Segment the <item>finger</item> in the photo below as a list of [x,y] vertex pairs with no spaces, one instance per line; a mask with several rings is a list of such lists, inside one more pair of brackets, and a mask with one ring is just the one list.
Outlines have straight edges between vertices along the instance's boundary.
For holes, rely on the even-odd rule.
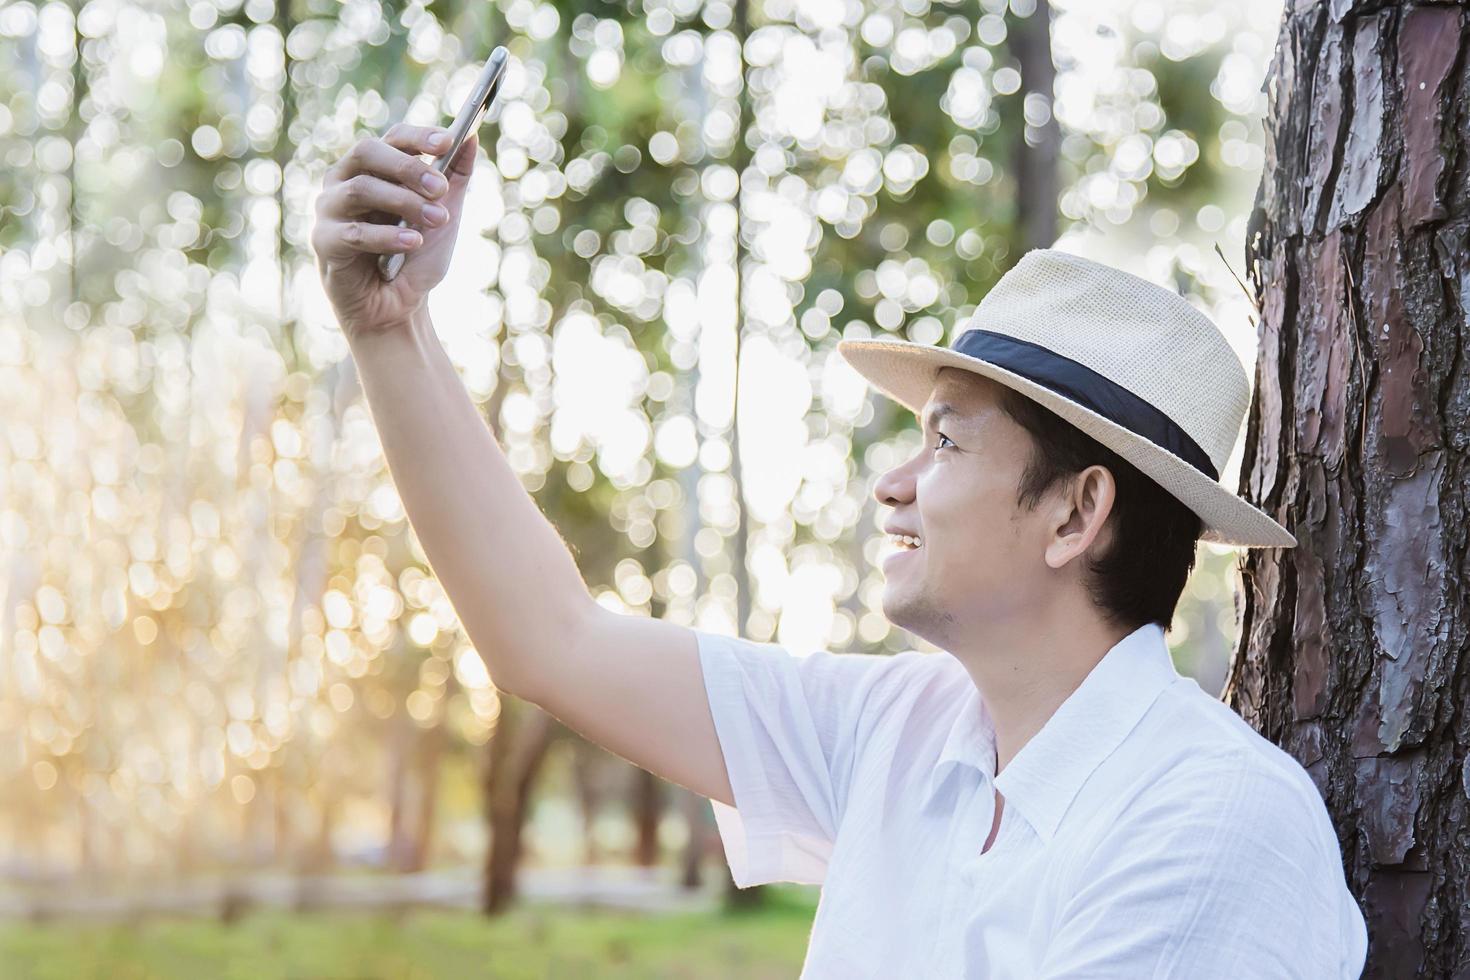
[[477,134],[471,134],[461,145],[450,165],[449,172],[456,176],[468,176],[473,172],[475,157],[475,152],[478,145],[478,139]]
[[427,200],[423,195],[370,174],[357,174],[328,191],[322,204],[322,213],[332,219],[365,218],[371,220],[377,215],[388,214],[393,222],[400,218],[414,224],[441,225],[448,219],[443,205]]
[[427,153],[437,155],[446,151],[450,143],[450,132],[442,127],[418,126],[399,123],[390,128],[384,135],[383,140],[392,146],[408,153]]
[[343,158],[339,164],[338,178],[344,182],[359,174],[368,174],[400,184],[429,199],[441,196],[447,189],[447,180],[423,160],[376,138],[360,140]]
[[[452,136],[449,130],[439,127],[409,126],[402,123],[390,129],[384,138],[391,145],[407,153],[427,154],[435,158],[436,162],[449,148]],[[448,177],[447,169],[431,165],[431,169],[437,170]],[[464,145],[462,141],[461,151]]]
[[448,173],[451,179],[450,191],[439,201],[449,210],[453,220],[457,222],[463,210],[463,206],[473,169],[477,142],[473,136],[465,141],[458,152]]
[[391,225],[378,224],[362,221],[325,221],[320,223],[314,236],[313,244],[318,255],[328,260],[349,260],[364,253],[387,254],[412,251],[422,243],[422,236],[416,231]]

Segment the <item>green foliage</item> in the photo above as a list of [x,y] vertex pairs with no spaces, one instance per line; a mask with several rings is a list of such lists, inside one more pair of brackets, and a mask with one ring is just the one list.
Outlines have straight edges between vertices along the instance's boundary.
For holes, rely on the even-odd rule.
[[[857,390],[834,348],[843,336],[946,340],[1011,262],[1017,94],[996,84],[1009,62],[1000,0],[751,4],[749,37],[737,39],[726,0],[429,0],[235,0],[67,5],[16,0],[0,7],[0,401],[8,438],[0,441],[0,550],[13,556],[0,719],[21,737],[0,765],[18,821],[1,835],[43,868],[142,863],[169,870],[214,860],[287,864],[331,838],[333,813],[379,827],[408,753],[385,744],[449,732],[454,749],[478,750],[498,716],[493,679],[461,676],[468,646],[401,513],[335,323],[322,303],[309,242],[315,199],[331,162],[396,122],[445,123],[491,45],[505,42],[516,60],[502,105],[485,125],[458,267],[430,303],[451,355],[506,444],[512,465],[574,549],[585,580],[608,605],[778,640],[794,606],[832,614],[789,643],[887,653],[915,642],[882,621],[872,474],[913,450],[912,418]],[[1222,235],[1247,208],[1250,146],[1220,138],[1253,104],[1227,105],[1211,86],[1263,50],[1222,41],[1182,51],[1121,36],[1118,10],[1056,3],[1065,226],[1075,236],[1103,229],[1165,277],[1181,267],[1207,303],[1219,299],[1213,253],[1188,239],[1194,212],[1218,192]],[[741,408],[779,408],[732,444],[736,339],[755,369],[741,368]],[[564,339],[589,322],[597,360],[572,392],[555,389],[587,351]],[[824,595],[790,587],[803,564],[831,571]],[[735,560],[739,532],[749,537],[752,571]],[[1181,0],[1167,15],[1200,18]]]

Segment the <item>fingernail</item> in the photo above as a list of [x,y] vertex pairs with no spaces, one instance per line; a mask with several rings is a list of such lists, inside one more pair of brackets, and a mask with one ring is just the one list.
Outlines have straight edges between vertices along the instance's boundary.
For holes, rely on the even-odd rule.
[[442,133],[435,133],[429,137],[430,146],[435,149],[445,149],[449,144],[449,138],[448,134]]
[[426,221],[434,225],[439,225],[448,219],[448,213],[446,209],[438,205],[426,205],[423,209],[423,215]]
[[418,244],[420,240],[420,235],[414,231],[400,231],[397,237],[401,244],[408,246],[413,246]]
[[423,175],[421,182],[426,191],[431,194],[436,195],[443,193],[447,188],[447,181],[443,177],[436,173],[428,173]]

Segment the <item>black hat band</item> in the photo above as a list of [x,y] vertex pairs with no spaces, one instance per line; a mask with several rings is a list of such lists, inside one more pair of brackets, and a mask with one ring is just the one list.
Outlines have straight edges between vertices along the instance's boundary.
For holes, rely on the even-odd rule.
[[1130,391],[1084,365],[1039,345],[1002,334],[980,329],[972,329],[965,332],[953,346],[955,351],[987,361],[1036,383],[1112,421],[1189,463],[1215,482],[1220,476],[1209,457],[1191,437],[1162,411]]

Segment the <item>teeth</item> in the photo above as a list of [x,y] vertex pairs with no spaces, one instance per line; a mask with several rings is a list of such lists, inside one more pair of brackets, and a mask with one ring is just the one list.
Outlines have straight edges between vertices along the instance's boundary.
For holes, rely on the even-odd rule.
[[903,535],[890,535],[890,538],[902,547],[913,548],[917,548],[922,546],[922,539],[915,536]]

